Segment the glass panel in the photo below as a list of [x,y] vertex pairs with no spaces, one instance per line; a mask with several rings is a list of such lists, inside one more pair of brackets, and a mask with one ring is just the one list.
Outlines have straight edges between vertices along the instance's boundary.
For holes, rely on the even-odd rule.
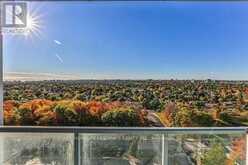
[[168,135],[167,139],[168,145],[168,160],[169,164],[186,165],[190,165],[194,164],[201,165],[215,165],[213,164],[223,165],[234,164],[245,165],[245,161],[246,157],[245,155],[246,151],[246,138],[245,134],[204,134],[200,135],[194,134],[182,134],[178,135]]
[[143,164],[150,165],[161,164],[162,158],[162,147],[161,142],[162,135],[154,135],[150,134],[148,135],[126,134],[81,134],[80,139],[82,152],[81,157],[81,164],[86,165],[116,165]]
[[232,164],[245,165],[246,141],[245,133],[242,134],[238,133],[222,134],[221,132],[216,134],[212,132],[209,135],[207,130],[206,133],[197,134],[198,131],[194,132],[187,131],[175,134],[158,134],[154,135],[148,134],[87,134],[80,134],[81,156],[81,164],[85,165],[130,165],[173,165],[223,165]]
[[[79,153],[75,153],[79,156],[80,165],[166,165],[226,165],[230,164],[245,165],[246,153],[246,132],[214,132],[208,131],[204,132],[192,131],[189,130],[175,133],[161,134],[163,133],[154,134],[147,132],[145,134],[139,133],[111,133],[79,134],[79,138],[78,143]],[[32,164],[39,165],[74,165],[74,134],[64,133],[0,133],[0,156],[1,160],[0,164],[7,165],[28,165]]]
[[8,165],[29,165],[33,164],[38,165],[73,165],[73,153],[74,155],[73,148],[74,138],[73,134],[69,134],[65,133],[61,134],[59,133],[55,134],[51,133],[0,133],[1,143],[1,150],[5,152],[1,152],[1,164]]

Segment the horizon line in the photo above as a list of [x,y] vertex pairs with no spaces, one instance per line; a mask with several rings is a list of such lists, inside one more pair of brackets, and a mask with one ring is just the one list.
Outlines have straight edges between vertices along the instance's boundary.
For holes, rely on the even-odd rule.
[[127,81],[150,81],[148,80],[157,81],[208,81],[206,80],[215,81],[235,81],[239,82],[241,81],[248,82],[248,80],[244,80],[240,79],[241,80],[227,79],[212,79],[208,78],[204,79],[193,79],[195,78],[189,79],[181,79],[177,78],[165,79],[155,79],[151,78],[139,79],[128,79],[116,78],[110,79],[112,78],[101,79],[97,79],[91,78],[93,79],[88,79],[84,78],[86,79],[52,79],[36,80],[7,80],[3,79],[3,82],[32,82],[37,81],[35,82],[44,81],[110,81],[114,80]]
[[3,77],[3,81],[46,81],[65,80],[63,81],[70,80],[192,80],[201,81],[206,80],[227,81],[248,81],[248,79],[230,78],[218,78],[218,76],[209,76],[201,74],[195,77],[193,76],[184,77],[167,75],[168,76],[164,76],[158,75],[155,77],[149,77],[149,75],[144,76],[126,75],[123,76],[119,75],[108,74],[102,75],[93,74],[83,75],[77,75],[65,73],[45,73],[25,72],[4,72]]

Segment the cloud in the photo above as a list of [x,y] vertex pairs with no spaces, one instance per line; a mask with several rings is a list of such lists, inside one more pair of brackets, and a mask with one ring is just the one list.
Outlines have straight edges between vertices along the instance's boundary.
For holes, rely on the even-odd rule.
[[55,55],[62,64],[64,62],[62,58],[57,54],[55,54]]
[[53,40],[55,44],[56,43],[58,45],[62,45],[62,43],[61,42],[57,40]]
[[76,75],[66,74],[62,74],[44,73],[35,73],[17,72],[6,72],[5,74],[4,72],[3,79],[5,81],[33,81],[50,80],[76,80],[81,79],[81,77]]

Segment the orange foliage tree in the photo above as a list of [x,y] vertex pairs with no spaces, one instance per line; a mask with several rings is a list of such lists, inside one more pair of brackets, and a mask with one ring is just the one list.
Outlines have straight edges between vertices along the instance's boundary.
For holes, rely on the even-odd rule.
[[[4,101],[4,119],[5,125],[40,125],[44,126],[53,125],[64,126],[62,125],[77,126],[101,126],[105,125],[102,120],[102,117],[104,113],[115,110],[119,108],[125,108],[129,107],[123,103],[117,102],[106,103],[97,101],[90,101],[86,102],[78,100],[68,100],[54,101],[43,99],[36,99],[19,105],[13,101]],[[144,123],[145,121],[142,111],[136,111],[139,117],[140,123]]]
[[227,165],[234,165],[236,161],[241,161],[245,160],[246,155],[245,154],[246,143],[244,138],[238,138],[236,139],[232,142],[231,151],[230,155],[227,161]]

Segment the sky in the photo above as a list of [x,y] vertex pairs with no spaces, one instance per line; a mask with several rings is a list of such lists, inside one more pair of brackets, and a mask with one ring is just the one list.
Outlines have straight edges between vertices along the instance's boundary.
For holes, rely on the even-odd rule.
[[27,35],[4,35],[3,46],[4,80],[34,80],[57,79],[203,79],[240,80],[248,80],[248,2],[55,2],[29,2],[28,11],[35,19],[36,28]]

